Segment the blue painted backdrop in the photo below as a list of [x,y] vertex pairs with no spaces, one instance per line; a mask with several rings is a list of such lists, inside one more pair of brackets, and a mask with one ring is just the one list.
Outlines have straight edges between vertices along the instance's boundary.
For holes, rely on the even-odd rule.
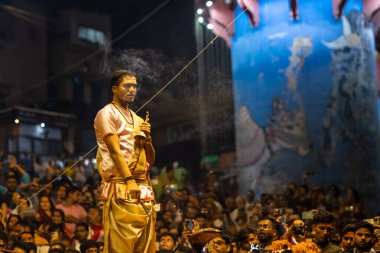
[[[235,33],[232,44],[233,78],[234,85],[237,151],[241,189],[254,188],[259,192],[272,190],[288,182],[301,181],[302,174],[308,171],[316,173],[310,178],[312,183],[321,183],[327,186],[334,183],[344,186],[357,188],[362,195],[378,202],[378,197],[372,192],[379,192],[378,151],[378,122],[376,90],[375,53],[371,31],[365,24],[362,12],[362,1],[348,1],[344,11],[344,18],[337,20],[332,16],[332,5],[330,0],[299,0],[300,19],[296,21],[289,20],[289,1],[277,0],[260,1],[260,25],[252,28],[245,13],[241,15],[235,22]],[[234,16],[239,16],[243,10],[239,9]]]

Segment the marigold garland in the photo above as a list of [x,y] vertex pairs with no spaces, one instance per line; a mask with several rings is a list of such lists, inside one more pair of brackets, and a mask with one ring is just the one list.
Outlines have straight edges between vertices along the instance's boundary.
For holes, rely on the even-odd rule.
[[292,248],[292,252],[295,253],[321,253],[320,249],[318,247],[315,243],[311,242],[302,242],[298,244],[293,246]]
[[291,249],[292,245],[286,240],[275,240],[277,241],[273,241],[271,247],[272,245],[272,250],[274,251],[278,251],[286,249]]

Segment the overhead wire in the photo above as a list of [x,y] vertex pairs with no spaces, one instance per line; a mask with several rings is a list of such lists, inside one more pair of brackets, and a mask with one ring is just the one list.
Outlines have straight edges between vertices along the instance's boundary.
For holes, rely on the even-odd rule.
[[8,11],[14,13],[18,13],[27,16],[29,16],[35,19],[40,20],[44,22],[50,22],[55,23],[56,21],[46,17],[38,14],[34,12],[29,11],[9,5],[0,3],[0,7]]
[[20,13],[10,12],[9,12],[10,14],[15,16],[27,22],[40,27],[46,28],[46,25],[43,23],[37,21],[21,14]]

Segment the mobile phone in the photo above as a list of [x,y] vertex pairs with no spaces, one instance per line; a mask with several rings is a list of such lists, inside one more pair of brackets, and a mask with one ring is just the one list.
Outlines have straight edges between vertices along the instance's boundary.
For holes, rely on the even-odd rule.
[[188,231],[189,229],[189,231],[194,229],[194,224],[193,220],[189,219],[186,219],[185,222],[185,226]]
[[287,216],[285,215],[284,214],[281,218],[281,222],[284,226],[286,224],[287,220]]
[[313,212],[309,211],[305,212],[302,212],[302,220],[309,220],[313,219]]

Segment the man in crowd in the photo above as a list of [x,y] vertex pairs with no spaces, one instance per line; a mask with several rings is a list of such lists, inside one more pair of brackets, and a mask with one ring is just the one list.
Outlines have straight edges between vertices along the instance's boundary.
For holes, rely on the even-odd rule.
[[88,217],[89,231],[90,239],[96,241],[102,241],[104,237],[104,234],[102,222],[102,213],[100,209],[98,207],[94,206],[95,207],[91,207],[88,212]]
[[88,239],[89,233],[89,229],[88,224],[84,223],[79,223],[76,225],[75,234],[75,249],[79,251],[80,251],[80,246],[82,242]]
[[155,253],[156,247],[154,195],[148,176],[150,166],[154,164],[155,154],[150,135],[151,128],[147,117],[145,121],[130,110],[129,105],[134,102],[138,86],[135,74],[128,70],[117,70],[112,75],[110,84],[113,94],[113,101],[104,107],[97,113],[94,124],[98,146],[97,160],[99,173],[102,177],[101,199],[105,200],[103,221],[104,225],[104,252],[132,252]]
[[355,246],[354,253],[374,252],[372,249],[373,244],[374,240],[374,227],[370,223],[363,221],[361,221],[355,224],[354,233],[354,242]]
[[260,243],[260,249],[264,249],[272,244],[273,241],[278,239],[279,235],[279,225],[277,221],[272,217],[266,216],[267,217],[263,217],[258,220],[257,233],[258,239]]
[[340,245],[341,249],[345,252],[348,251],[353,250],[354,246],[354,231],[355,225],[353,224],[348,224],[342,229],[341,234],[341,240]]
[[98,253],[98,246],[97,242],[96,242],[92,240],[84,240],[81,245],[80,248],[80,252],[83,253]]
[[212,228],[204,228],[206,229],[201,229],[194,231],[194,233],[190,235],[189,240],[192,247],[195,251],[197,253],[205,252],[210,253],[226,253],[230,252],[231,248],[231,240],[229,236],[220,230]]
[[295,245],[305,241],[306,239],[306,228],[304,223],[303,220],[299,219],[297,219],[293,221],[292,224],[287,230],[283,236],[283,239],[288,240],[290,244]]
[[312,221],[312,230],[311,234],[314,238],[313,242],[317,244],[322,253],[339,253],[343,252],[340,247],[331,243],[329,240],[329,238],[334,229],[335,221],[333,215],[327,211],[323,210],[318,210],[314,215]]
[[15,241],[17,242],[14,242],[12,247],[11,249],[12,251],[10,252],[21,253],[37,253],[37,251],[36,246],[32,243],[27,243],[19,241]]
[[249,252],[252,248],[253,247],[257,245],[255,234],[253,230],[246,228],[248,229],[243,229],[238,232],[235,238],[235,242],[237,250],[240,252],[246,251]]
[[25,242],[26,243],[34,243],[34,237],[32,232],[26,231],[24,232],[22,232],[20,236],[21,241]]
[[176,236],[170,233],[164,233],[160,235],[159,240],[159,252],[174,252],[176,245],[177,240]]

